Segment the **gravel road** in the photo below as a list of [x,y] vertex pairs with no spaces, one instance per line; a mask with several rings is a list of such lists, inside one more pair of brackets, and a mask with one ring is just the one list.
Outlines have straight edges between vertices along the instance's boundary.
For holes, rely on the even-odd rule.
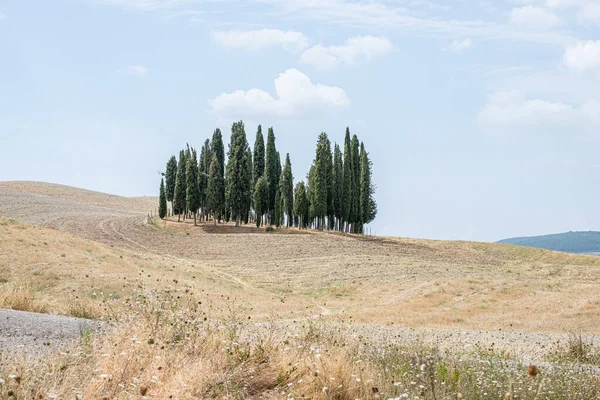
[[101,325],[95,321],[76,318],[11,310],[0,309],[0,352],[24,349],[30,352],[37,352],[46,348],[56,348],[79,339],[86,330],[97,330]]

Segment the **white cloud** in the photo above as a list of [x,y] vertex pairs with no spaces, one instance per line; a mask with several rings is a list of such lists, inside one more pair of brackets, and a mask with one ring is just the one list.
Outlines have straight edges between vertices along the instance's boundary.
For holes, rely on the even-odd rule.
[[600,40],[598,41],[582,41],[572,46],[566,48],[563,58],[563,63],[570,68],[580,72],[592,69],[600,69]]
[[481,126],[489,130],[513,133],[520,133],[527,130],[532,133],[536,131],[555,131],[567,128],[575,129],[575,131],[566,131],[574,134],[597,130],[600,126],[600,103],[594,100],[590,100],[581,104],[575,105],[539,99],[528,99],[524,93],[519,91],[497,92],[492,95],[489,102],[480,112],[478,116],[478,121]]
[[529,5],[522,7],[513,9],[510,14],[509,20],[512,25],[522,26],[526,27],[539,29],[550,28],[561,25],[562,21],[559,17],[550,11],[544,8]]
[[359,59],[363,58],[369,60],[377,56],[383,55],[392,51],[393,46],[390,40],[384,37],[364,36],[359,36],[348,39],[343,45],[326,47],[321,45],[317,45],[305,50],[302,54],[300,59],[302,63],[312,65],[319,69],[329,69],[337,67],[344,64],[349,65],[354,63]]
[[147,74],[148,70],[147,68],[142,66],[137,65],[133,65],[122,69],[118,72],[124,75],[131,75],[142,76],[146,74]]
[[341,88],[312,83],[309,77],[295,69],[288,69],[277,77],[274,82],[275,88],[275,97],[261,89],[239,90],[232,93],[224,93],[216,97],[209,102],[213,112],[220,117],[246,118],[263,117],[292,118],[305,117],[313,114],[339,110],[349,106],[350,102],[346,95],[345,91]]
[[450,45],[448,49],[457,53],[465,51],[471,48],[472,46],[472,42],[470,38],[466,38],[468,39],[460,40],[454,40]]
[[533,3],[543,5],[549,8],[557,9],[564,8],[566,9],[571,8],[577,10],[578,14],[579,20],[584,21],[600,22],[600,3],[596,0],[521,0],[520,3]]
[[256,51],[266,47],[280,46],[288,50],[302,50],[308,46],[308,40],[303,33],[294,31],[283,31],[275,29],[263,29],[259,30],[254,30],[242,31],[238,30],[226,31],[220,31],[212,32],[212,37],[215,42],[228,49],[239,48],[247,50]]

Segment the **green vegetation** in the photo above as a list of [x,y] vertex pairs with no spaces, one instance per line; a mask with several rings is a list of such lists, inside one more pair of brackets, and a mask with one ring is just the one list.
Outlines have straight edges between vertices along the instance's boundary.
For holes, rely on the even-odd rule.
[[268,128],[266,147],[260,124],[257,130],[253,151],[248,143],[243,120],[233,123],[226,161],[221,131],[216,128],[211,140],[205,140],[198,157],[195,148],[188,146],[179,152],[179,162],[173,155],[169,160],[164,175],[167,183],[165,192],[166,200],[172,202],[173,215],[178,214],[178,222],[193,215],[195,224],[199,213],[201,221],[235,221],[237,225],[253,222],[258,227],[265,225],[320,229],[352,233],[364,233],[364,226],[375,219],[377,208],[374,198],[375,187],[372,180],[372,163],[363,143],[347,129],[343,152],[337,143],[332,144],[327,134],[323,132],[319,135],[314,159],[306,181],[294,182],[290,153],[286,153],[285,161],[282,167],[280,152],[276,148],[274,129]]
[[586,232],[569,232],[565,233],[540,236],[512,238],[499,241],[498,243],[518,245],[545,249],[573,253],[596,253],[600,252],[600,232],[592,231]]
[[167,211],[167,202],[165,192],[164,180],[162,178],[161,181],[159,195],[159,205],[158,210],[159,216],[162,220],[166,217]]

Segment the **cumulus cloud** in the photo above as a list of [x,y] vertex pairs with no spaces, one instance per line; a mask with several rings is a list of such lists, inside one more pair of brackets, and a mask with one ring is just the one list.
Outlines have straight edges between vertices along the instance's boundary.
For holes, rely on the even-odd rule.
[[508,92],[497,92],[492,95],[489,102],[480,112],[478,116],[478,123],[486,129],[517,133],[526,130],[536,130],[553,131],[568,128],[573,128],[580,132],[595,130],[600,126],[600,103],[594,100],[588,101],[582,104],[575,105],[539,99],[528,99],[524,92],[514,91]]
[[544,8],[528,5],[523,7],[513,9],[510,14],[509,18],[509,22],[514,25],[522,26],[530,28],[541,29],[546,29],[561,25],[562,22],[560,18],[552,12]]
[[277,77],[274,82],[275,90],[275,97],[263,90],[254,88],[246,91],[238,90],[232,93],[224,93],[216,97],[209,102],[213,113],[221,117],[245,118],[262,117],[290,118],[303,117],[313,114],[339,110],[349,106],[350,102],[343,89],[311,82],[310,78],[296,69],[288,69]]
[[579,72],[594,69],[600,69],[600,40],[598,41],[581,41],[573,45],[566,48],[563,58],[563,62],[566,66]]
[[142,76],[146,74],[147,74],[148,70],[147,68],[142,66],[136,65],[132,65],[122,69],[118,72],[124,75],[131,75]]
[[220,31],[212,32],[213,40],[220,45],[229,49],[242,49],[246,50],[257,51],[263,48],[270,47],[280,46],[288,50],[302,50],[308,46],[308,40],[303,33],[294,31],[283,31],[276,29],[263,29],[259,30],[252,30],[242,31],[238,30],[226,31]]
[[364,36],[359,36],[348,39],[343,45],[333,46],[327,46],[317,45],[305,50],[302,54],[300,59],[302,63],[310,65],[322,70],[335,68],[342,65],[350,65],[354,63],[359,59],[371,59],[375,57],[389,53],[393,50],[393,46],[390,40],[384,37]]
[[468,39],[460,40],[454,40],[450,45],[448,49],[448,50],[459,53],[467,50],[471,48],[472,46],[472,42],[470,38],[466,38]]
[[600,3],[596,0],[520,0],[521,3],[530,4],[538,4],[553,9],[558,9],[562,8],[567,9],[576,9],[579,20],[583,21],[600,22]]

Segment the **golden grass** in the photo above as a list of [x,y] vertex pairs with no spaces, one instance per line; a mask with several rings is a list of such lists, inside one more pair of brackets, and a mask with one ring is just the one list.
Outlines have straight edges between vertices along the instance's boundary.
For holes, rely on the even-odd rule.
[[194,298],[181,289],[165,293],[147,292],[131,299],[131,306],[126,318],[115,326],[114,331],[104,336],[83,335],[79,345],[70,349],[32,357],[12,355],[0,361],[0,398],[34,398],[117,399],[156,398],[160,399],[209,398],[241,399],[245,398],[380,399],[401,398],[438,399],[477,399],[482,398],[541,399],[545,398],[590,399],[600,397],[600,384],[593,371],[583,365],[576,368],[566,365],[555,364],[551,368],[517,363],[493,357],[463,358],[415,343],[409,346],[375,345],[348,336],[344,329],[308,320],[295,331],[282,331],[271,325],[256,326],[247,322],[231,302],[230,314],[220,319],[197,318],[204,305],[196,304]]

